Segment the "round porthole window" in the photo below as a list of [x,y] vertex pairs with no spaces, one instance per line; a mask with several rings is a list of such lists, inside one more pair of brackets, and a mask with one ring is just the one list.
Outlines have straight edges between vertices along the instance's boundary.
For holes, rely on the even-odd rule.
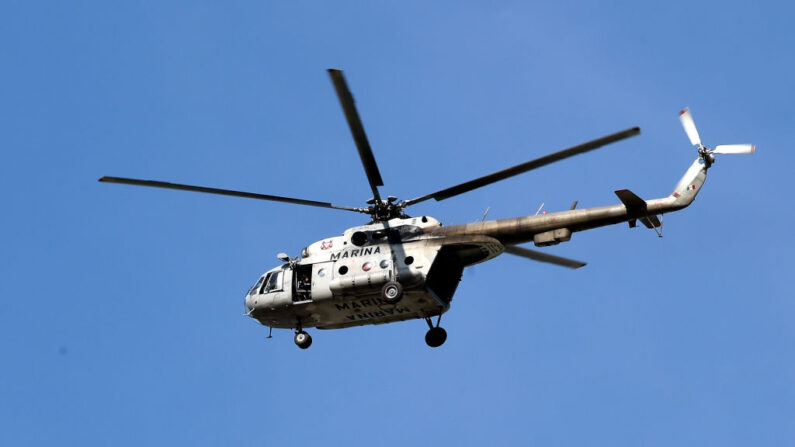
[[362,270],[366,272],[370,271],[372,268],[372,264],[371,262],[367,262],[362,265]]
[[382,269],[384,269],[388,267],[389,266],[389,262],[386,260],[381,260],[379,264]]
[[317,275],[320,277],[324,277],[326,273],[326,272],[325,268],[322,268],[318,270]]
[[339,274],[341,275],[345,275],[348,271],[348,267],[346,266],[341,266],[338,270]]
[[404,261],[406,265],[410,265],[414,262],[414,258],[411,256],[407,256]]

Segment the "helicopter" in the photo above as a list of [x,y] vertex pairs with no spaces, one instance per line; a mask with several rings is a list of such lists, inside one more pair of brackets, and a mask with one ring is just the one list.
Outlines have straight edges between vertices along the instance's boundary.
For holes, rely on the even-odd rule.
[[342,234],[321,239],[303,248],[297,258],[278,253],[281,264],[261,275],[245,296],[246,315],[269,327],[269,339],[274,328],[295,330],[294,342],[301,349],[309,348],[313,341],[306,328],[336,329],[424,318],[429,328],[425,336],[426,344],[435,349],[447,340],[447,333],[440,325],[442,315],[448,311],[465,268],[490,260],[504,253],[574,269],[584,267],[586,263],[519,246],[532,241],[536,247],[546,247],[569,241],[573,233],[625,222],[632,228],[639,222],[662,237],[662,215],[688,207],[696,198],[718,154],[750,154],[755,152],[755,144],[718,145],[711,149],[703,145],[689,109],[681,110],[679,118],[690,141],[697,149],[697,157],[668,196],[646,201],[627,189],[615,191],[619,204],[577,210],[576,200],[569,210],[487,221],[485,213],[481,221],[447,226],[431,216],[409,216],[405,211],[409,206],[429,200],[441,201],[544,166],[638,135],[641,129],[634,127],[556,152],[444,189],[412,199],[400,200],[394,196],[383,198],[379,191],[383,181],[346,80],[341,69],[328,69],[329,74],[357,148],[372,194],[365,207],[340,206],[327,202],[150,180],[104,176],[98,181],[216,194],[348,211],[370,215],[369,223],[344,230]]

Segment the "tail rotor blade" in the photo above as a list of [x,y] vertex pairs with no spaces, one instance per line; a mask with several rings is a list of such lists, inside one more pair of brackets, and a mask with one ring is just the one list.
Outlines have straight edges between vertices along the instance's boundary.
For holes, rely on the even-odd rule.
[[685,109],[681,111],[679,117],[683,127],[686,132],[691,143],[695,146],[701,146],[701,140],[696,128],[692,115],[689,110],[689,108],[685,108]]
[[751,154],[755,152],[755,145],[751,144],[735,144],[733,145],[720,145],[716,146],[712,153],[719,154]]

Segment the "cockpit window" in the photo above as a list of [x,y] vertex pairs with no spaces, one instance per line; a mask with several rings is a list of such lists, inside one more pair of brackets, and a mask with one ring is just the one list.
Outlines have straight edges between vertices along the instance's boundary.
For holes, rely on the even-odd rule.
[[263,281],[260,286],[257,293],[261,294],[265,293],[265,287],[273,273],[269,273],[263,277]]
[[264,289],[264,293],[266,293],[282,289],[282,276],[281,271],[277,272],[272,272],[268,277]]

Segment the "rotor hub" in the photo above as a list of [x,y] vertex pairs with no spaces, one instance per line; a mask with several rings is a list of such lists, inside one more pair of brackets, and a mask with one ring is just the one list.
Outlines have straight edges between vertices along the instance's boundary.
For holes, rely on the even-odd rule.
[[389,198],[393,200],[383,201],[374,201],[367,209],[367,213],[372,216],[372,222],[383,222],[397,218],[408,218],[410,217],[403,212],[405,205],[403,202],[399,203],[393,203],[397,200],[391,196]]
[[715,160],[715,156],[713,155],[711,150],[702,144],[699,144],[698,151],[699,158],[701,158],[705,163],[707,168],[711,167]]

